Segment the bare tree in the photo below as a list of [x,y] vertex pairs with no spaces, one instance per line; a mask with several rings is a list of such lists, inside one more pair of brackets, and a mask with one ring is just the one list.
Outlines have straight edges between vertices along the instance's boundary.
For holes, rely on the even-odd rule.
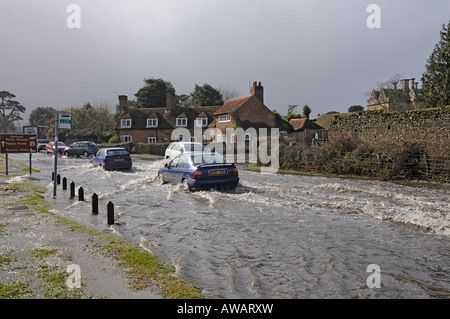
[[240,93],[235,89],[228,86],[230,85],[226,85],[219,88],[219,91],[222,95],[222,99],[223,97],[224,104],[231,100],[236,98],[239,97]]

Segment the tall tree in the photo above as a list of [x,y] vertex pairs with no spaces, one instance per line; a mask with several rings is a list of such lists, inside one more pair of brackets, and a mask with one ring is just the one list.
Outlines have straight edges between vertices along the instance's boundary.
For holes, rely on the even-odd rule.
[[436,45],[431,55],[428,59],[425,67],[426,69],[422,76],[422,86],[426,107],[437,107],[450,105],[450,20],[446,27],[444,23],[440,35],[440,40]]
[[214,88],[210,85],[205,83],[203,86],[195,85],[194,91],[190,93],[191,98],[190,105],[193,106],[214,106],[223,105],[224,103],[222,95],[220,91]]
[[0,91],[0,131],[8,133],[9,129],[14,127],[14,122],[22,120],[21,113],[25,112],[26,108],[16,101],[12,100],[17,96],[7,91]]
[[312,110],[311,109],[308,105],[309,104],[305,104],[303,107],[303,116],[308,119],[309,119],[310,114]]
[[55,119],[56,110],[52,107],[39,107],[31,111],[29,118],[29,124],[37,126],[38,125],[47,125],[48,121],[52,120],[56,120]]
[[144,80],[145,86],[140,89],[135,95],[137,99],[137,104],[141,107],[145,108],[160,107],[166,107],[166,93],[170,93],[175,94],[175,90],[173,86],[170,82],[159,79],[149,78]]

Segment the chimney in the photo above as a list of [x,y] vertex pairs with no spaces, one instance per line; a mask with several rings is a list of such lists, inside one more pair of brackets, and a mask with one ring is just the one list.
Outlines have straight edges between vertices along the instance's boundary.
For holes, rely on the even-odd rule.
[[251,95],[255,95],[263,104],[264,102],[264,94],[263,87],[261,84],[261,82],[257,83],[258,82],[253,82],[253,85],[251,89]]
[[175,94],[171,93],[166,93],[166,113],[170,113],[173,107],[174,108],[175,106]]
[[120,110],[121,112],[125,112],[125,111],[127,107],[127,96],[125,95],[119,95],[119,104]]
[[415,88],[414,82],[415,84],[414,80],[415,82],[415,78],[411,78],[410,81],[411,85],[410,85],[412,90],[413,89]]
[[400,81],[402,82],[402,89],[404,92],[408,92],[409,90],[409,81],[408,79],[404,79]]

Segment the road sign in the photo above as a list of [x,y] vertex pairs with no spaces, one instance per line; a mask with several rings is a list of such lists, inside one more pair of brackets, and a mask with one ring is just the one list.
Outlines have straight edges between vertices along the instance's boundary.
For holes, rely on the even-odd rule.
[[0,153],[37,153],[37,136],[33,134],[0,134]]
[[58,122],[57,124],[59,129],[70,129],[71,127],[71,114],[57,114],[57,118]]

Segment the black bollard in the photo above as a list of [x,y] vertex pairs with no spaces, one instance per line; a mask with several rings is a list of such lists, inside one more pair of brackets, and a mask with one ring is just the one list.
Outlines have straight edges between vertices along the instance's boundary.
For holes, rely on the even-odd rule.
[[58,186],[61,182],[61,178],[60,174],[57,174],[57,184]]
[[78,190],[78,195],[79,201],[84,201],[84,190],[81,186]]
[[114,224],[114,204],[111,202],[110,201],[107,205],[107,221],[108,225],[110,225]]
[[52,172],[52,181],[54,181],[54,172]]
[[64,177],[62,181],[63,181],[62,186],[63,184],[62,188],[63,190],[67,190],[67,179]]
[[95,192],[92,196],[92,214],[98,214],[98,196]]
[[71,182],[70,187],[70,197],[75,197],[75,183],[73,182]]

